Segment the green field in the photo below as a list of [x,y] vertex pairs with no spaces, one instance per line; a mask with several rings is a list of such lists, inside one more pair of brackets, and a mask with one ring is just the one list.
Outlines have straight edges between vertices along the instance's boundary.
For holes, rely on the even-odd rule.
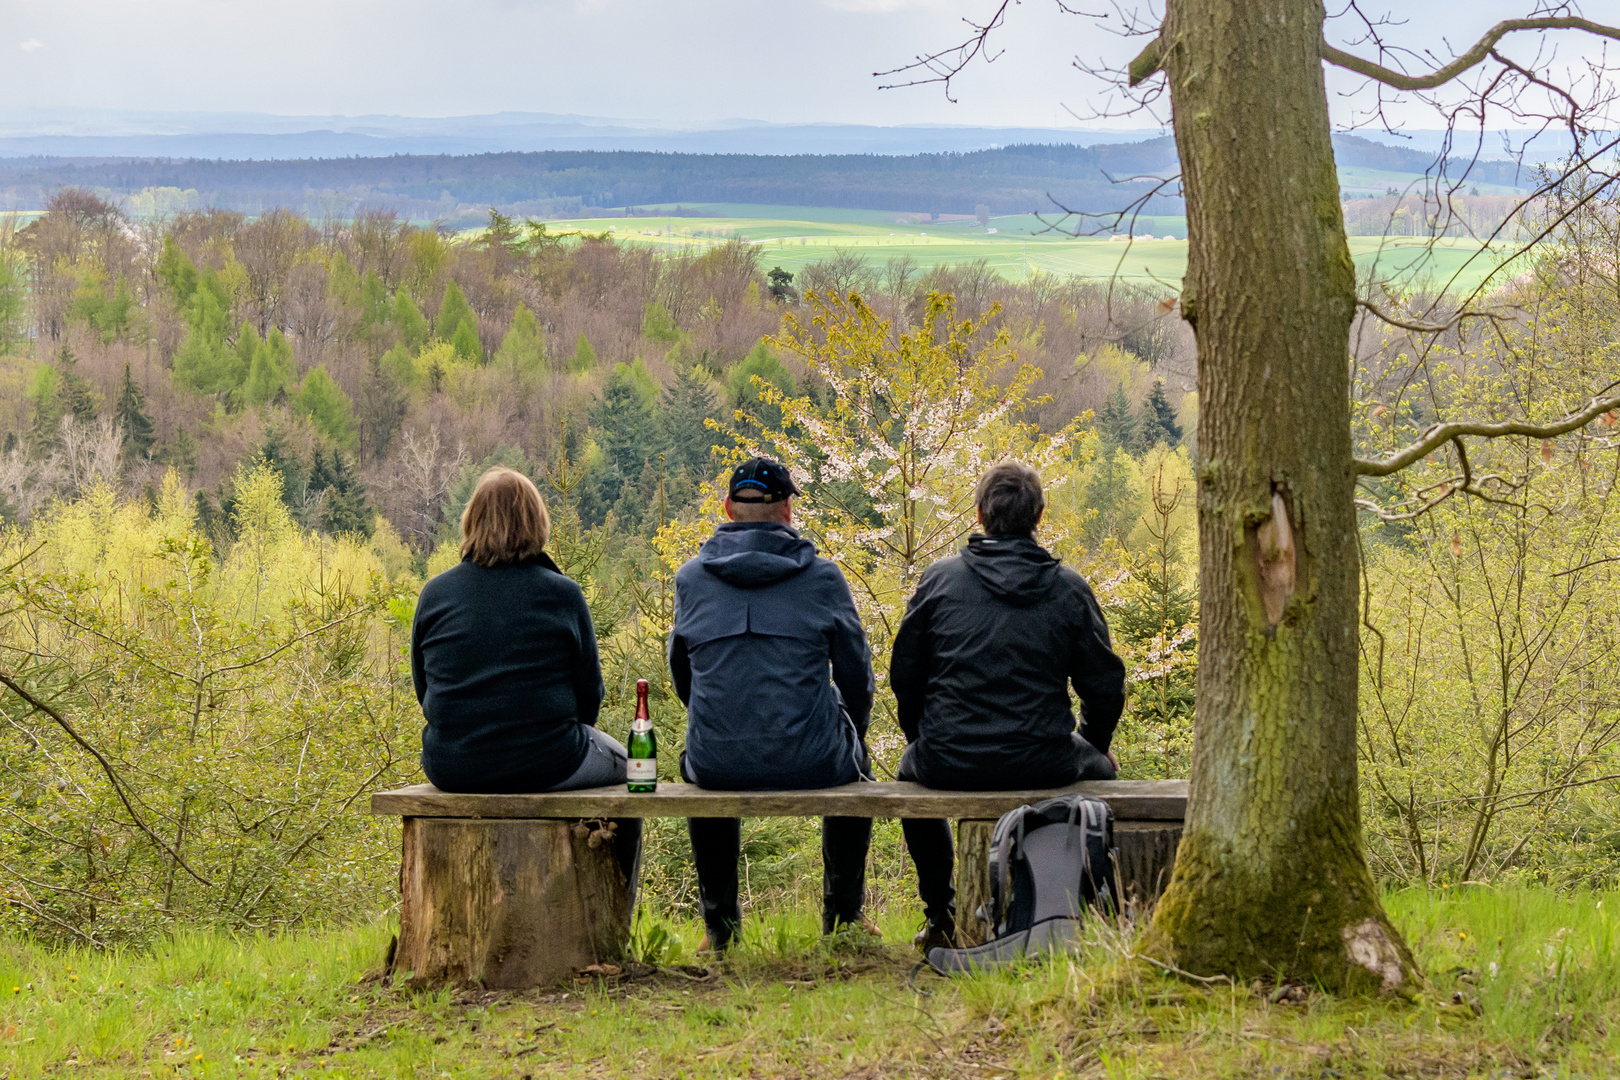
[[[847,250],[880,264],[892,257],[910,255],[921,268],[983,260],[1004,278],[1020,282],[1039,272],[1101,279],[1116,275],[1123,280],[1177,285],[1184,272],[1187,252],[1185,219],[1178,217],[1139,218],[1133,231],[1154,238],[1130,241],[1108,236],[1073,236],[1076,224],[1024,215],[991,218],[990,230],[965,217],[928,221],[925,215],[818,208],[712,204],[685,207],[715,216],[644,216],[596,218],[550,222],[553,231],[607,232],[618,242],[670,252],[683,248],[703,250],[739,237],[761,247],[761,265],[797,272],[806,265]],[[1408,237],[1351,237],[1349,245],[1360,269],[1411,284],[1473,289],[1496,264],[1497,258],[1472,240],[1443,239],[1431,250],[1423,239]],[[651,215],[670,206],[640,211]]]

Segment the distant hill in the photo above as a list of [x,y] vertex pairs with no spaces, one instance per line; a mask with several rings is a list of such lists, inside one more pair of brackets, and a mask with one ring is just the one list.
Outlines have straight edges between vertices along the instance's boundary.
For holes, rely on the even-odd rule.
[[[968,152],[914,154],[758,155],[576,150],[462,155],[407,155],[286,160],[212,160],[169,158],[29,158],[0,160],[0,207],[37,207],[59,186],[80,186],[123,198],[167,190],[169,208],[213,206],[255,213],[280,205],[313,215],[348,216],[363,208],[387,207],[413,219],[478,220],[491,205],[511,214],[578,216],[635,205],[682,203],[751,203],[969,215],[982,205],[995,214],[1049,211],[1056,205],[1097,214],[1147,197],[1146,214],[1177,214],[1183,207],[1175,193],[1152,194],[1156,177],[1171,175],[1178,169],[1173,139],[1162,137],[1138,142],[1087,146],[1027,144]],[[1355,136],[1337,136],[1340,164],[1418,175],[1435,164],[1423,151],[1388,146]],[[1511,162],[1479,162],[1468,175],[1473,182],[1513,185],[1525,183]],[[1460,176],[1464,162],[1447,161],[1446,173]]]

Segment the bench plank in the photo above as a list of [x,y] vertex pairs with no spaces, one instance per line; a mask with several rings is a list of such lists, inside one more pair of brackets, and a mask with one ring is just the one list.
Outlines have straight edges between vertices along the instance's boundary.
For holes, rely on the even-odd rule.
[[527,819],[689,817],[785,817],[828,816],[993,819],[1018,806],[1061,795],[1087,794],[1109,802],[1118,821],[1181,821],[1185,815],[1188,782],[1182,780],[1081,782],[1064,788],[1000,792],[965,792],[934,790],[911,782],[855,783],[839,787],[805,791],[742,792],[714,791],[683,783],[660,783],[657,792],[630,794],[623,785],[555,793],[525,794],[454,794],[423,784],[372,794],[371,813],[407,817],[496,818]]

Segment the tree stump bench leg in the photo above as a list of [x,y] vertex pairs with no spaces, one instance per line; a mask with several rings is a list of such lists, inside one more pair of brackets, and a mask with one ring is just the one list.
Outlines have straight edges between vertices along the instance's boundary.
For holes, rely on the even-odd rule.
[[1169,883],[1183,829],[1182,821],[1116,821],[1114,827],[1117,878],[1127,912],[1139,917],[1157,901]]
[[[1114,831],[1117,879],[1127,910],[1139,915],[1163,893],[1170,876],[1183,827],[1180,821],[1115,821]],[[982,904],[988,909],[990,899],[989,860],[994,820],[961,820],[957,826],[956,853],[956,891],[958,942],[965,947],[981,944],[988,938],[991,926],[975,914]]]
[[991,925],[976,914],[981,905],[988,909],[991,897],[989,871],[990,842],[995,824],[995,820],[962,820],[957,823],[956,854],[956,915],[958,945],[968,947],[982,944],[989,938]]
[[587,837],[576,837],[569,820],[436,818],[406,817],[403,824],[400,933],[393,970],[431,984],[475,985],[490,989],[521,989],[564,982],[581,966],[620,960],[628,939],[630,916],[627,884],[615,860],[611,841],[591,848]]

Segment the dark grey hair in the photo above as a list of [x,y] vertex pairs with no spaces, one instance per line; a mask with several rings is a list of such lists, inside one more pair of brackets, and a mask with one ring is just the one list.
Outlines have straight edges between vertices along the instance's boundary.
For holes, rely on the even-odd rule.
[[977,484],[975,500],[983,521],[985,533],[992,536],[1012,536],[1032,534],[1045,504],[1039,473],[1021,462],[1009,461],[996,464],[987,470]]

